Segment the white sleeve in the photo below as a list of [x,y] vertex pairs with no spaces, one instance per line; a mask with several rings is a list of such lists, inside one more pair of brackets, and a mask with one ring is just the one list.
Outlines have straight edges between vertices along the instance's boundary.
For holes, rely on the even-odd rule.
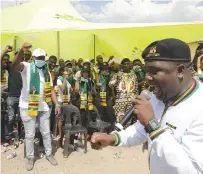
[[57,86],[63,85],[62,84],[62,83],[60,79],[57,79]]
[[174,170],[179,172],[177,173],[203,173],[203,156],[202,158],[203,152],[203,118],[202,116],[203,110],[199,115],[186,131],[184,135],[181,138],[179,142],[177,141],[172,133],[172,132],[173,131],[167,130],[158,137],[152,142],[152,147],[154,151],[155,151],[157,155],[167,166],[171,166],[171,170],[174,171]]
[[144,126],[139,123],[141,122],[137,121],[136,123],[130,126],[125,130],[119,132],[119,133],[121,140],[121,144],[120,142],[119,146],[134,146],[139,145],[147,141],[147,134],[144,129]]
[[19,73],[23,74],[27,74],[28,68],[30,65],[30,63],[26,62],[21,62],[24,66],[24,68],[22,72]]

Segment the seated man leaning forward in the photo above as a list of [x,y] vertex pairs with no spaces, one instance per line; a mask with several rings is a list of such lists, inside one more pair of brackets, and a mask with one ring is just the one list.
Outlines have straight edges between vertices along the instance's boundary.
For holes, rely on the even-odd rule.
[[139,96],[134,99],[135,106],[134,111],[137,116],[139,121],[125,130],[118,132],[113,132],[112,134],[108,135],[104,133],[94,133],[91,138],[92,148],[97,149],[111,145],[114,146],[136,146],[148,141],[149,159],[150,170],[151,174],[203,174],[203,109],[202,105],[203,93],[203,84],[193,78],[190,70],[191,62],[191,54],[188,45],[183,41],[176,39],[163,39],[165,40],[156,41],[150,44],[143,52],[142,57],[144,58],[146,69],[146,77],[150,85],[154,87],[154,93],[149,101],[142,96]]
[[54,91],[50,73],[46,64],[45,59],[46,54],[44,50],[38,48],[33,51],[34,61],[31,63],[21,62],[21,58],[24,56],[24,52],[31,48],[31,45],[27,43],[23,45],[23,46],[19,52],[16,56],[13,62],[13,66],[14,70],[20,71],[22,76],[23,86],[21,93],[19,105],[20,109],[20,115],[24,125],[25,133],[26,155],[26,168],[28,171],[33,169],[34,163],[34,142],[35,130],[36,118],[39,117],[39,123],[40,131],[42,135],[44,147],[45,147],[46,159],[53,165],[57,165],[57,161],[55,159],[52,154],[52,150],[50,128],[50,115],[49,108],[47,103],[53,101],[56,105],[56,112],[60,114],[60,106],[57,101],[56,95]]

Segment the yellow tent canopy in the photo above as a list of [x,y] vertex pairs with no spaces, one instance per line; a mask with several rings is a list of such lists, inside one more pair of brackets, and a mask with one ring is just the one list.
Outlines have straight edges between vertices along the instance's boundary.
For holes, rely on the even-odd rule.
[[1,18],[1,30],[3,33],[7,33],[32,32],[36,32],[48,30],[55,30],[63,28],[73,28],[86,21],[75,9],[72,5],[70,1],[66,0],[36,0],[20,5],[14,7],[10,7],[2,10]]
[[190,23],[171,25],[170,24],[158,26],[150,26],[144,27],[146,26],[131,28],[124,28],[110,29],[94,30],[94,34],[96,35],[96,55],[101,54],[107,57],[114,55],[119,58],[127,57],[132,59],[141,58],[141,53],[145,47],[154,41],[166,38],[177,38],[183,40],[191,46],[192,56],[194,55],[194,52],[197,47],[197,43],[203,41],[203,22],[201,23]]
[[[24,42],[31,42],[34,48],[41,47],[47,51],[48,55],[57,55],[59,58],[70,59],[82,57],[85,59],[93,58],[97,55],[101,54],[106,59],[113,54],[119,62],[124,57],[128,57],[132,59],[139,58],[143,49],[152,41],[170,37],[178,38],[188,43],[197,42],[195,41],[203,40],[203,22],[185,23],[140,23],[126,23],[128,24],[120,23],[89,23],[77,12],[68,0],[36,0],[19,6],[7,8],[2,10],[1,29],[1,37],[2,49],[8,44],[14,45],[15,48],[19,48]],[[193,51],[195,50],[193,43]]]
[[[79,14],[68,0],[35,0],[19,6],[7,8],[2,10],[1,29],[1,37],[2,45],[4,48],[7,44],[11,44],[15,46],[15,48],[19,48],[22,43],[26,41],[31,42],[34,48],[41,47],[47,51],[49,55],[56,55],[59,57],[61,57],[60,53],[64,51],[59,49],[65,47],[61,43],[60,39],[64,40],[63,39],[64,35],[60,36],[60,30],[67,29],[73,29],[73,34],[78,38],[78,42],[81,41],[78,46],[87,41],[92,42],[91,37],[89,37],[89,33],[85,33],[79,38],[76,33],[74,33],[75,28],[78,28],[82,23],[86,23],[86,20]],[[68,35],[69,40],[65,42],[66,46],[65,50],[70,49],[72,55],[80,56],[77,52],[72,51],[71,45],[73,45],[74,39]],[[79,47],[85,51],[89,49],[88,47]],[[64,58],[67,59],[68,55],[64,56]]]

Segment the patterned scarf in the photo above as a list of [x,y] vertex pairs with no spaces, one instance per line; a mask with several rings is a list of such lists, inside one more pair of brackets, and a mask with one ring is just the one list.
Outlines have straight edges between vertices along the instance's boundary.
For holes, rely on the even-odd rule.
[[6,70],[2,70],[1,75],[1,87],[3,87],[7,86],[7,80],[8,74]]
[[[69,100],[70,92],[70,88],[68,86],[70,85],[68,81],[66,79],[66,84],[65,91],[63,93],[63,105],[69,105]],[[60,76],[58,77],[61,82],[63,83],[64,79],[64,77],[62,76]]]
[[59,97],[58,87],[56,86],[54,86],[54,90],[57,98]]
[[81,76],[80,89],[80,101],[81,99],[80,109],[86,109],[86,105],[88,108],[88,110],[91,110],[89,111],[93,110],[92,95],[91,93],[93,84],[91,83],[93,83],[91,79],[88,80],[82,77]]
[[[28,111],[28,115],[31,116],[37,116],[38,114],[38,110],[40,99],[40,79],[39,72],[34,63],[33,61],[30,65],[30,85],[29,98]],[[47,103],[51,102],[51,90],[50,77],[47,66],[46,64],[45,67],[41,70],[43,70],[44,78],[45,78],[44,87],[44,92],[45,102]]]
[[107,106],[106,99],[106,93],[107,89],[108,79],[107,77],[109,76],[109,72],[107,71],[101,71],[100,76],[100,82],[102,85],[100,91],[100,102],[101,106],[107,107],[105,106]]

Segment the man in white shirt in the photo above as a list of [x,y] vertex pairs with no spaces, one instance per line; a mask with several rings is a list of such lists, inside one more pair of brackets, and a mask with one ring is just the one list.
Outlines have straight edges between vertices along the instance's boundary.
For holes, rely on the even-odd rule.
[[139,145],[147,141],[148,141],[149,159],[150,174],[202,174],[203,172],[203,118],[203,110],[201,101],[203,97],[203,85],[198,81],[193,79],[190,69],[191,63],[191,54],[188,45],[183,41],[176,39],[163,39],[165,40],[156,41],[150,44],[143,52],[142,56],[145,61],[146,73],[146,77],[150,85],[154,87],[154,94],[149,102],[144,96],[139,96],[134,99],[135,107],[134,111],[137,116],[139,121],[125,130],[118,132],[114,132],[110,135],[99,133],[94,133],[91,139],[93,149],[98,149],[109,145],[118,146],[126,146]]
[[60,114],[60,107],[57,101],[57,99],[54,91],[50,73],[49,72],[47,66],[45,62],[45,58],[46,54],[44,50],[40,49],[36,49],[32,52],[35,59],[34,62],[30,63],[24,62],[20,62],[21,58],[24,57],[24,52],[28,51],[31,47],[31,44],[25,43],[19,52],[16,56],[13,62],[13,69],[21,72],[22,79],[23,83],[23,87],[21,93],[19,105],[20,109],[20,115],[24,125],[25,131],[26,155],[27,156],[26,163],[26,168],[28,171],[33,169],[34,163],[34,146],[35,126],[37,118],[39,119],[40,131],[42,135],[47,160],[53,165],[57,165],[58,164],[52,154],[52,150],[50,130],[50,115],[49,108],[47,103],[53,101],[56,105],[56,112]]

